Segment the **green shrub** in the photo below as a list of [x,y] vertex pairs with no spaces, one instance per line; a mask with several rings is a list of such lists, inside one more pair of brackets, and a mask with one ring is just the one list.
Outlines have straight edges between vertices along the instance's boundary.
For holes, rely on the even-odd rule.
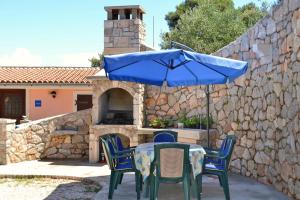
[[[200,120],[199,116],[193,116],[188,118],[186,117],[183,118],[179,121],[183,123],[185,128],[197,128],[195,129],[199,128],[206,129],[207,125],[207,117],[201,117],[201,119]],[[213,121],[212,117],[209,117],[208,124],[209,122],[209,124],[210,129],[213,123]]]
[[207,128],[207,120],[208,122],[209,128],[211,128],[213,123],[214,123],[213,119],[210,115],[209,118],[205,117],[201,118],[201,119],[200,123],[202,128]]
[[149,127],[156,128],[167,128],[169,126],[170,122],[170,121],[166,119],[156,118],[152,120],[151,120],[149,124],[151,126]]

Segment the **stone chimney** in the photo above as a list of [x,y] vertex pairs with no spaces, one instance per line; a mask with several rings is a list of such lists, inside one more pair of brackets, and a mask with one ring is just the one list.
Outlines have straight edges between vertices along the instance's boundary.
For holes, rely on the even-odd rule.
[[105,7],[107,14],[107,20],[104,21],[104,54],[107,55],[125,53],[140,51],[142,46],[144,45],[145,31],[143,23],[143,14],[145,13],[142,7],[138,5],[130,5],[126,6],[113,6]]

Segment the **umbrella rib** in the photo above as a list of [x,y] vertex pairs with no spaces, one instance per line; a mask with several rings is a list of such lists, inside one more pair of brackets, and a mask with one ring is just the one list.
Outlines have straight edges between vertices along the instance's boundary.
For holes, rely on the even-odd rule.
[[160,61],[162,62],[160,62],[156,60],[152,59],[153,61],[159,64],[168,68],[168,65],[161,60]]
[[140,61],[136,61],[131,63],[130,63],[126,65],[120,67],[112,70],[107,73],[110,73],[117,70],[121,69],[128,66],[139,62]]
[[167,77],[169,69],[167,66],[167,69],[164,80],[165,82],[167,79]]
[[216,71],[214,72],[218,72],[217,73],[222,75],[228,79],[228,76],[224,74],[223,73],[216,70],[212,68],[205,64],[198,61],[197,60],[198,63],[203,65],[211,70]]
[[173,67],[171,68],[173,69],[177,69],[175,68],[182,66],[180,65],[184,65],[189,62],[190,62],[190,60],[187,60],[183,61],[183,62],[178,64]]
[[198,77],[184,64],[182,65],[195,77],[196,81],[198,81]]

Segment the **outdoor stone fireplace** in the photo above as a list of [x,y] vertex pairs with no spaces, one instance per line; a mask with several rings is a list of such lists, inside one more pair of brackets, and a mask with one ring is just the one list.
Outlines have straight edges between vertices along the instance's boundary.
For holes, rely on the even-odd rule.
[[108,90],[101,95],[98,100],[99,102],[99,124],[133,124],[133,97],[126,90],[119,88],[114,88]]
[[105,76],[101,76],[102,71],[93,77],[93,103],[92,116],[94,125],[115,124],[133,125],[137,127],[142,126],[143,118],[143,105],[144,87],[142,84],[138,84],[126,82],[112,81],[108,80]]
[[100,152],[99,151],[99,137],[106,134],[113,133],[117,133],[127,137],[129,140],[130,146],[138,145],[138,136],[136,133],[138,129],[142,127],[143,121],[143,110],[144,86],[140,84],[125,82],[111,81],[106,78],[102,69],[100,72],[91,78],[93,83],[93,97],[92,120],[92,125],[90,129],[89,154],[90,162],[95,162],[99,161]]

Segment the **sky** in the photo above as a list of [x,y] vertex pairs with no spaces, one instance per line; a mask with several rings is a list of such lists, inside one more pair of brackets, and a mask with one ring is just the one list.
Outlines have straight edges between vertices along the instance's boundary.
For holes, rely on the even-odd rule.
[[[167,13],[175,10],[176,5],[184,1],[182,0],[85,0],[0,0],[0,66],[90,66],[88,59],[103,51],[103,23],[106,18],[106,13],[103,6],[126,5],[141,5],[145,10],[144,21],[146,25],[146,43],[151,47],[154,39],[154,48],[159,49],[160,37],[161,33],[168,31],[168,27],[164,18]],[[253,1],[252,0],[234,0],[236,8],[240,6]],[[153,15],[154,17],[154,38],[153,35]],[[272,4],[275,0],[266,1]]]

